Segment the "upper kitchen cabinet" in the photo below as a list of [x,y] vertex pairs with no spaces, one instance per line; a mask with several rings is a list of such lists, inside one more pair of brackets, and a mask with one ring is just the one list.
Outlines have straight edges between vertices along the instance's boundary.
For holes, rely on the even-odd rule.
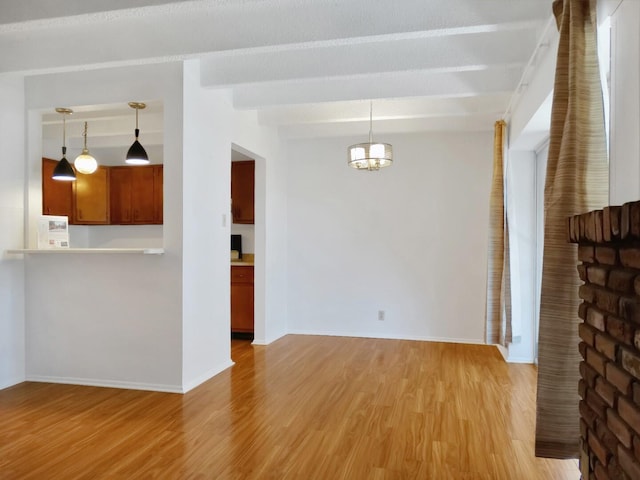
[[135,166],[120,166],[114,167],[100,166],[95,173],[87,175],[76,172],[77,179],[73,182],[57,181],[50,178],[58,162],[52,159],[42,158],[42,214],[68,216],[70,224],[85,225],[106,225],[163,224],[163,165]]
[[150,165],[149,166],[121,167],[111,167],[110,204],[111,224],[163,224],[163,219],[162,215],[163,207],[163,165]]
[[154,165],[154,187],[153,191],[154,199],[153,203],[154,205],[154,224],[163,224],[163,199],[164,193],[163,188],[163,165]]
[[232,213],[233,223],[238,224],[254,224],[255,176],[255,160],[249,161],[235,161],[231,163],[231,191]]
[[52,174],[59,161],[43,157],[42,162],[42,215],[51,215],[66,216],[71,220],[73,209],[73,195],[71,182],[52,180]]
[[73,217],[73,223],[82,225],[101,224],[109,224],[110,217],[109,212],[109,167],[99,166],[95,173],[89,174],[82,174],[76,171],[76,179],[73,183],[73,202],[74,206]]

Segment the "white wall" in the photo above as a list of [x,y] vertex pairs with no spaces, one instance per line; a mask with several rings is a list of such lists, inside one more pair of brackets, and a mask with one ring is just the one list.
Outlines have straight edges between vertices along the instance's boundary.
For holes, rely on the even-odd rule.
[[286,167],[280,156],[280,141],[276,131],[259,126],[255,112],[234,110],[229,91],[201,89],[199,61],[184,62],[184,197],[183,333],[184,355],[183,374],[185,389],[189,389],[230,365],[230,276],[229,247],[231,228],[230,195],[231,147],[256,159],[255,205],[256,215],[255,226],[250,226],[255,239],[255,249],[245,250],[256,254],[254,282],[255,298],[255,344],[267,344],[286,333],[286,295],[284,281],[286,269],[286,204],[284,198]]
[[230,107],[227,93],[201,89],[200,84],[200,65],[198,60],[189,60],[184,66],[183,215],[184,219],[183,236],[183,303],[182,320],[184,361],[183,368],[183,381],[186,391],[231,365],[230,350],[230,269],[229,262],[230,224],[230,141],[231,125],[228,119]]
[[164,242],[163,225],[115,225],[111,226],[69,226],[75,231],[70,233],[70,238],[74,241],[79,229],[84,229],[88,238],[88,243],[83,247],[100,248],[163,248]]
[[617,205],[640,199],[640,31],[638,27],[640,20],[640,3],[636,0],[623,0],[611,16],[611,102],[610,125],[610,189],[609,196],[610,204]]
[[[0,177],[0,253],[7,249],[21,248],[23,244],[24,218],[24,160],[25,156],[24,139],[25,116],[24,111],[24,81],[21,75],[2,75],[0,79],[0,142],[2,148],[0,163],[3,173]],[[0,258],[0,389],[23,381],[25,377],[24,291],[24,270],[22,261],[2,254]]]
[[532,363],[535,357],[536,330],[536,250],[537,246],[536,225],[537,206],[536,201],[536,162],[535,151],[509,151],[507,173],[507,211],[509,226],[509,238],[511,275],[512,323],[513,342],[509,344],[507,360],[511,362]]
[[[488,207],[492,166],[492,133],[435,133],[388,135],[378,138],[394,145],[394,165],[379,172],[362,172],[347,168],[346,146],[362,140],[358,138],[338,138],[291,141],[288,146],[288,268],[289,330],[294,333],[330,334],[372,337],[418,339],[482,343],[484,336],[488,227]],[[378,321],[378,310],[385,310],[385,321]]]
[[183,235],[182,130],[183,76],[181,63],[76,72],[28,77],[26,81],[26,108],[28,112],[28,170],[29,174],[28,220],[31,227],[40,213],[41,111],[51,112],[55,107],[156,100],[162,101],[164,108],[164,247],[166,252],[163,256],[74,254],[62,255],[26,255],[26,343],[27,379],[110,385],[173,391],[183,391],[182,364],[182,239]]
[[231,234],[240,234],[242,237],[242,247],[243,253],[255,253],[255,226],[247,224],[231,224]]

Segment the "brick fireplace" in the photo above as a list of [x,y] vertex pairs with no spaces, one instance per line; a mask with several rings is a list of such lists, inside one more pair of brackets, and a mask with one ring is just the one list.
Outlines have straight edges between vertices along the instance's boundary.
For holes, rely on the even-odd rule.
[[609,207],[570,218],[568,222],[569,241],[578,244],[578,272],[584,284],[580,287],[579,294],[582,301],[578,314],[581,320],[579,327],[581,362],[579,387],[580,403],[581,457],[580,461],[583,480],[640,479],[640,202],[632,202],[619,207]]

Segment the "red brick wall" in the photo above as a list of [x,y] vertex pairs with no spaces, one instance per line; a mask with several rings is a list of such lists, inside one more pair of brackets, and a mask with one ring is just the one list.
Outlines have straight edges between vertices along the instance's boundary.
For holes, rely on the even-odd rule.
[[582,322],[579,326],[580,343],[579,347],[583,360],[580,366],[581,379],[579,383],[581,425],[581,468],[583,480],[640,479],[640,202],[632,202],[619,207],[611,207],[570,218],[568,224],[569,241],[578,244],[578,272],[584,283],[580,288],[579,294],[582,301],[578,313]]

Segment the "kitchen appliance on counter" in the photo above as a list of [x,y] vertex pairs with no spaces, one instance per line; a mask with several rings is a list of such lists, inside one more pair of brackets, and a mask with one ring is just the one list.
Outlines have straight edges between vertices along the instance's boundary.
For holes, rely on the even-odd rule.
[[[231,234],[231,259],[239,259],[238,260],[242,259],[242,235],[238,234]],[[237,255],[237,257],[235,258],[234,257]],[[233,252],[238,252],[236,253]]]

